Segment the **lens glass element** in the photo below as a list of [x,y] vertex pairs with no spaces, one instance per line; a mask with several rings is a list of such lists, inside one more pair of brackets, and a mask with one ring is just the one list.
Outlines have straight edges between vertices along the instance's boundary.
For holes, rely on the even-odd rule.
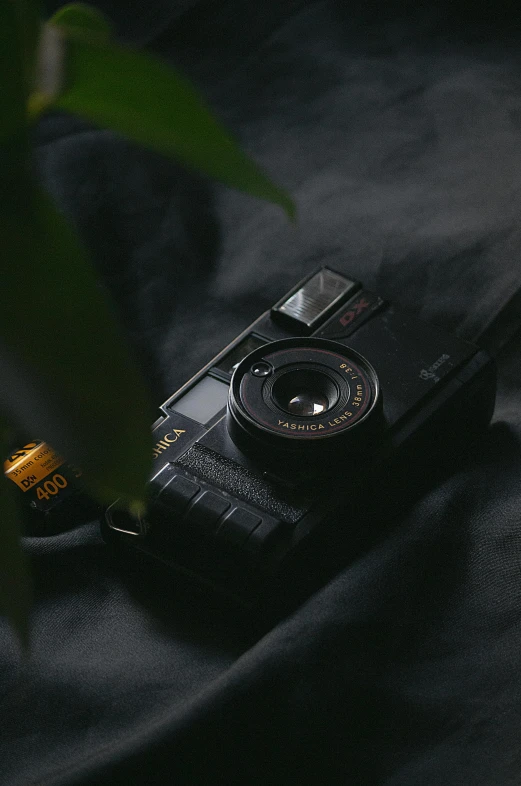
[[311,416],[320,414],[329,410],[329,404],[326,398],[318,394],[314,394],[309,391],[305,391],[293,397],[289,402],[286,409],[291,413],[300,416]]
[[334,406],[338,400],[338,389],[333,379],[327,374],[321,371],[306,369],[296,369],[283,374],[274,382],[272,393],[273,399],[277,406],[286,412],[301,417],[317,416],[326,412]]

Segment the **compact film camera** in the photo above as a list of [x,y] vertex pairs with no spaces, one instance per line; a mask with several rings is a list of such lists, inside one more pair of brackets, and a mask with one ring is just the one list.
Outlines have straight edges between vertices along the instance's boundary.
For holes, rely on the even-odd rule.
[[176,569],[179,573],[247,605],[255,605],[271,585],[285,590],[316,573],[328,562],[344,563],[369,534],[377,530],[414,486],[445,464],[489,422],[495,401],[495,366],[486,353],[469,343],[415,318],[355,281],[325,266],[299,283],[163,404],[154,427],[153,473],[148,486],[148,507],[142,519],[133,518],[115,503],[105,512],[104,537],[125,551],[135,549]]

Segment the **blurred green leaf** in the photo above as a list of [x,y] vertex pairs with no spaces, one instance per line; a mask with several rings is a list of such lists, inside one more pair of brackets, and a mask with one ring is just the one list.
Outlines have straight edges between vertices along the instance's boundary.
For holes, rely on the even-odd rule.
[[[0,570],[0,608],[7,616],[23,647],[27,650],[29,642],[29,629],[28,622],[31,599],[30,584],[26,557],[22,551],[20,543],[20,532],[17,509],[9,482],[0,471],[0,545],[1,549]],[[8,445],[6,437],[7,428],[0,419],[0,454],[2,458],[0,462],[0,469],[3,464],[3,457],[8,454]]]
[[81,115],[97,124],[108,127],[137,142],[152,148],[162,154],[177,159],[230,186],[282,206],[291,218],[296,214],[294,204],[286,192],[271,182],[256,164],[246,155],[214,116],[188,81],[166,64],[145,53],[136,52],[117,45],[69,37],[65,59],[66,71],[61,93],[52,99],[56,107]]
[[[17,16],[17,29],[19,32],[19,40],[22,57],[25,86],[25,94],[28,94],[32,86],[34,75],[34,68],[38,42],[39,34],[42,24],[41,3],[37,0],[14,0],[11,4]],[[6,76],[11,72],[4,72],[4,84],[8,77]]]
[[92,6],[82,3],[72,3],[64,6],[57,11],[50,19],[50,23],[56,25],[66,28],[69,33],[73,33],[107,39],[111,36],[111,28],[109,23],[105,16]]
[[0,97],[0,188],[4,187],[5,177],[21,165],[18,154],[13,161],[13,153],[26,150],[25,119],[25,92],[23,59],[24,43],[21,26],[24,15],[20,13],[20,7],[13,2],[0,2],[0,72],[3,76]]
[[[31,158],[25,110],[27,87],[32,76],[32,54],[40,23],[33,0],[0,3],[0,67],[4,76],[0,100],[0,271],[0,412],[22,432],[47,440],[59,451],[80,465],[97,498],[109,501],[119,496],[134,506],[142,499],[151,459],[151,433],[152,411],[144,385],[129,355],[118,323],[72,230],[29,176]],[[27,645],[30,596],[25,558],[20,550],[17,508],[12,496],[11,483],[5,479],[1,467],[8,448],[4,424],[0,424],[0,604],[23,642]]]
[[81,466],[90,485],[102,499],[108,501],[120,496],[127,500],[141,500],[151,461],[151,436],[152,408],[141,377],[132,361],[120,328],[82,248],[68,224],[27,176],[21,179],[0,213],[2,286],[0,290],[0,328],[4,349],[0,354],[1,373],[0,408],[28,432],[49,442],[56,449]]
[[[28,139],[25,118],[25,101],[32,72],[39,22],[36,3],[26,0],[18,2],[0,2],[0,71],[3,75],[2,89],[0,93],[0,205],[4,206],[27,164],[28,156]],[[0,609],[5,613],[24,646],[28,644],[28,620],[30,595],[26,561],[20,547],[19,536],[18,511],[12,496],[10,485],[3,475],[3,460],[7,450],[7,426],[0,418]],[[19,293],[6,293],[3,278],[0,287],[0,298],[8,296],[15,298]],[[2,376],[0,368],[0,393],[8,383]],[[0,274],[4,265],[0,264]]]

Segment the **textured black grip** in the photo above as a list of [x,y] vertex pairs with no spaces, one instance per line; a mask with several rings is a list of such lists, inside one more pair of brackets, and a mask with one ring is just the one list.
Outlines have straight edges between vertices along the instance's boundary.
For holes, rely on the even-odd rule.
[[240,499],[290,524],[298,522],[311,506],[311,500],[284,488],[274,488],[273,483],[267,481],[261,476],[224,457],[207,447],[196,443],[174,463],[187,469],[194,475]]

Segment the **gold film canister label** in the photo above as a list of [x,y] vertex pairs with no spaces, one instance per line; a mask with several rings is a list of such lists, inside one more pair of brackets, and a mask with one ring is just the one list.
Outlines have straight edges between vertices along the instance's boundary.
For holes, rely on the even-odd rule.
[[17,450],[4,461],[4,473],[6,477],[15,483],[24,492],[30,489],[37,483],[45,478],[65,463],[63,458],[51,447],[44,442],[32,443],[28,444]]

